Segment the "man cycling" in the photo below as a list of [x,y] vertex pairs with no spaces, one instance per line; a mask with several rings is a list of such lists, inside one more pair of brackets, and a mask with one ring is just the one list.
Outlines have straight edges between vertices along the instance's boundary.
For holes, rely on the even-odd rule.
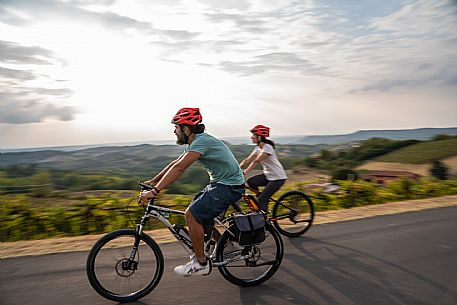
[[189,235],[193,245],[195,256],[186,264],[175,267],[174,272],[182,276],[189,276],[194,274],[207,275],[210,271],[209,261],[204,253],[204,238],[205,228],[213,225],[214,218],[227,210],[230,204],[240,199],[244,193],[244,177],[238,163],[230,149],[221,141],[204,132],[206,126],[202,123],[202,117],[198,108],[181,108],[171,120],[175,127],[174,133],[177,138],[176,143],[180,145],[187,144],[184,153],[175,160],[170,162],[157,176],[145,182],[156,186],[150,191],[143,191],[140,195],[142,200],[152,199],[162,190],[166,188],[178,179],[190,165],[197,161],[205,168],[210,177],[210,183],[202,191],[197,194],[185,212],[185,217],[189,230]]

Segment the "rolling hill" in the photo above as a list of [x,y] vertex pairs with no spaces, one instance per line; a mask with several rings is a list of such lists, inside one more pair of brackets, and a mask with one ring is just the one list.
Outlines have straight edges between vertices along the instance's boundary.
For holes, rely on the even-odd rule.
[[402,148],[374,159],[364,163],[356,168],[358,170],[377,170],[400,171],[406,171],[425,176],[430,175],[431,163],[432,161],[437,159],[443,161],[445,165],[449,168],[450,174],[455,175],[457,174],[457,139],[450,139],[448,140],[425,142],[416,144]]
[[457,139],[451,139],[447,140],[426,142],[415,144],[392,152],[377,158],[372,161],[387,162],[393,162],[415,164],[420,164],[429,163],[437,159],[439,160],[448,158],[457,155]]
[[457,126],[452,128],[423,128],[417,129],[395,130],[361,130],[354,133],[341,135],[313,136],[307,136],[296,140],[292,143],[312,145],[324,143],[329,145],[340,144],[357,141],[363,141],[373,137],[390,139],[395,140],[406,140],[410,139],[421,140],[428,140],[439,134],[457,135]]
[[[176,145],[157,145],[143,144],[134,146],[106,146],[70,151],[50,150],[19,152],[4,152],[0,154],[0,168],[3,168],[14,165],[35,165],[41,168],[76,171],[95,172],[105,172],[118,173],[124,175],[128,175],[137,172],[141,172],[161,169],[169,162],[179,156],[183,151],[183,147]],[[278,149],[277,153],[282,158],[302,158],[316,153],[328,146],[322,145],[281,145]],[[254,146],[250,145],[229,145],[236,157],[240,160],[248,156]]]

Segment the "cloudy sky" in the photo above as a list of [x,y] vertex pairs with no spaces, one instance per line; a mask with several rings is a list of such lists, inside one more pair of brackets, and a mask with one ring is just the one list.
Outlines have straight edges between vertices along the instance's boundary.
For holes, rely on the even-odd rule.
[[247,130],[259,123],[272,126],[272,136],[287,135],[341,134],[363,129],[392,129],[457,126],[457,1],[409,0],[352,0],[346,1],[328,0],[278,1],[260,0],[176,1],[154,0],[0,0],[0,148],[12,148],[160,140],[173,139],[171,117],[180,107],[200,107],[209,132],[220,137],[249,136]]

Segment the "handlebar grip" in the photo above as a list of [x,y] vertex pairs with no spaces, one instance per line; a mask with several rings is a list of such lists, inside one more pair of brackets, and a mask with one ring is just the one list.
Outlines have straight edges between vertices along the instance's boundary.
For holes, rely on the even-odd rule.
[[141,186],[142,190],[147,190],[149,191],[153,189],[153,186],[140,181],[141,182],[137,182],[139,183],[137,184]]

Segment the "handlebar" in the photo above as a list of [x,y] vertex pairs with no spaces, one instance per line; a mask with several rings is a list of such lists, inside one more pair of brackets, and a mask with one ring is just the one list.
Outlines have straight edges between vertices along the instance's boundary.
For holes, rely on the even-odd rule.
[[138,185],[142,186],[141,187],[142,192],[144,190],[149,191],[153,189],[153,186],[152,185],[139,181],[141,182],[138,182]]
[[[153,185],[152,185],[139,181],[138,184],[140,187],[141,191],[149,191],[153,189]],[[140,197],[138,197],[137,203],[142,207],[146,210],[146,205],[140,201]],[[155,199],[156,198],[151,198],[153,199],[149,199],[149,204],[150,204],[154,203]]]

